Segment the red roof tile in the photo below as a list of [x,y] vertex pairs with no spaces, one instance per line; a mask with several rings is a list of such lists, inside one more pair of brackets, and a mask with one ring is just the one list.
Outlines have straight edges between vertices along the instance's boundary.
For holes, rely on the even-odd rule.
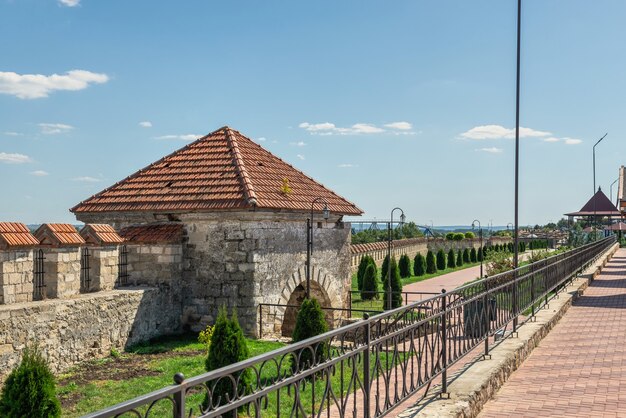
[[38,245],[39,241],[32,235],[26,225],[20,223],[0,222],[0,248],[20,247]]
[[121,237],[126,241],[130,243],[141,243],[145,244],[150,243],[180,243],[182,239],[183,224],[170,223],[168,224],[159,224],[135,226],[123,228],[120,232]]
[[[359,215],[363,212],[356,206],[318,183],[238,132],[225,127],[205,136],[143,169],[75,206],[71,211],[75,213],[152,211],[207,211],[248,209],[252,208],[303,211],[310,210],[312,200],[319,196],[326,200],[331,211],[338,214]],[[282,192],[284,179],[288,180],[291,191],[287,193]],[[318,204],[314,209],[321,211],[324,204]]]
[[34,234],[41,244],[68,246],[75,246],[85,244],[85,240],[80,235],[74,226],[70,224],[43,224],[36,230]]
[[124,242],[124,239],[117,234],[113,227],[107,224],[87,224],[81,229],[80,234],[86,242],[94,244],[104,245],[109,244],[118,244]]

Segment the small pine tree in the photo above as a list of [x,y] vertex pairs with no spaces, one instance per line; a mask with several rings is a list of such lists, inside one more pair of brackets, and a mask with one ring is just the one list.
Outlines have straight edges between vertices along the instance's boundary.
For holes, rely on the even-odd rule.
[[477,251],[477,260],[479,261],[483,261],[484,257],[484,247],[479,247],[479,249]]
[[[249,352],[244,335],[237,318],[236,311],[233,311],[231,318],[228,318],[226,307],[222,306],[218,313],[211,338],[211,344],[208,355],[205,362],[205,370],[211,371],[245,360],[249,357]],[[235,377],[239,379],[238,387],[234,387],[233,382],[225,378],[216,383],[215,387],[211,387],[213,400],[221,399],[222,405],[226,403],[228,398],[232,400],[237,393],[245,393],[250,390],[252,379],[252,375],[250,370],[246,369],[243,374]],[[236,417],[236,411],[232,411],[226,416]],[[204,404],[207,405],[209,401],[205,396]]]
[[387,273],[389,264],[389,255],[386,255],[382,263],[381,268],[381,278],[384,280],[385,277],[387,277]]
[[459,249],[457,253],[456,264],[457,267],[461,267],[463,264],[463,255],[461,250]]
[[423,276],[426,272],[426,261],[424,257],[419,253],[417,253],[414,259],[413,269],[414,271],[414,275],[420,277],[418,276]]
[[23,352],[22,362],[11,372],[4,384],[0,398],[0,416],[7,417],[53,418],[61,417],[61,406],[55,394],[55,380],[46,361],[37,348],[26,347]]
[[387,277],[383,280],[384,292],[383,309],[386,310],[393,309],[402,306],[402,284],[400,276],[399,269],[396,262],[395,257],[393,257],[390,264],[391,284],[391,305],[389,308],[389,287],[387,283]]
[[470,252],[470,260],[472,263],[476,263],[477,261],[477,253],[475,248],[472,248]]
[[[303,300],[298,312],[292,338],[293,343],[307,339],[324,333],[328,331],[328,326],[325,320],[323,312],[319,303],[316,299],[312,298]],[[299,358],[294,359],[292,366],[293,370],[302,370],[321,360],[326,352],[326,343],[321,343],[316,347],[315,360],[311,350],[307,348],[302,349],[301,352],[297,353]]]
[[468,248],[465,248],[463,251],[463,262],[466,263],[470,263],[470,253]]
[[437,261],[437,269],[440,270],[445,270],[446,266],[445,254],[442,248],[437,253],[436,259]]
[[369,264],[366,269],[363,280],[363,287],[361,291],[361,299],[366,300],[377,299],[378,297],[377,290],[378,292],[378,282],[376,270],[373,264]]
[[455,253],[453,249],[450,249],[447,256],[447,267],[452,269],[456,267],[455,257]]
[[437,269],[436,264],[435,257],[432,251],[430,249],[427,253],[426,260],[426,272],[427,274],[431,274],[436,273]]
[[407,254],[403,254],[400,258],[399,261],[399,265],[398,265],[401,278],[406,278],[410,277],[411,273],[410,259]]
[[363,285],[363,278],[365,271],[365,270],[370,263],[370,256],[368,255],[364,255],[361,259],[358,267],[357,274],[357,278],[358,290],[361,290]]

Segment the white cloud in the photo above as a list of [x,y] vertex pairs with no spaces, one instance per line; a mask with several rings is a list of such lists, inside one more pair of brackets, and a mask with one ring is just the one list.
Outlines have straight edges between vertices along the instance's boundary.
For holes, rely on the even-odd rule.
[[23,136],[23,134],[18,132],[9,131],[1,133],[6,136]]
[[548,137],[543,139],[544,142],[548,142],[552,143],[555,142],[559,142],[560,140],[559,138],[553,137]]
[[267,139],[264,137],[260,137],[256,139],[258,140],[257,141],[261,142],[265,142]]
[[151,128],[153,126],[151,122],[149,121],[143,121],[139,123],[139,127],[140,126],[144,128]]
[[12,164],[16,164],[29,163],[33,161],[29,156],[21,154],[15,153],[10,153],[0,152],[0,163]]
[[48,135],[66,133],[75,128],[70,125],[58,123],[39,123],[38,125],[40,128],[42,134]]
[[41,177],[50,175],[49,174],[49,173],[45,171],[41,170],[37,170],[30,173],[31,175]]
[[[503,138],[510,139],[515,138],[515,129],[509,129],[499,125],[484,125],[480,126],[477,126],[461,134],[460,137],[466,139],[482,140],[485,139],[499,139]],[[546,137],[551,135],[551,132],[540,131],[524,127],[520,127],[520,131],[519,134],[520,138],[529,137]]]
[[331,123],[328,122],[315,124],[309,124],[308,122],[304,122],[299,124],[299,127],[311,132],[324,131],[331,131],[336,129],[335,125]]
[[358,167],[358,165],[354,164],[339,164],[338,167],[341,168],[354,168]]
[[[367,123],[356,123],[349,127],[338,127],[333,123],[328,122],[312,124],[307,122],[303,122],[298,125],[300,128],[304,129],[312,134],[325,136],[330,135],[359,135],[376,134],[388,132],[384,129],[373,124]],[[392,124],[395,126],[395,130],[403,129],[406,127],[405,122],[400,122]],[[397,123],[401,124],[402,128],[397,127]],[[401,133],[405,134],[409,132],[404,131]],[[414,134],[414,132],[410,132],[410,134]]]
[[413,128],[411,123],[407,122],[392,122],[394,123],[385,124],[384,126],[391,129],[404,130],[402,131],[410,130]]
[[576,145],[582,143],[583,141],[579,139],[577,139],[565,137],[563,139],[566,145]]
[[59,4],[68,7],[75,7],[79,5],[81,0],[59,0]]
[[305,159],[304,155],[298,154],[297,153],[297,158],[299,158],[301,160],[305,160]]
[[14,72],[0,72],[0,94],[7,94],[15,96],[21,99],[34,99],[47,97],[51,92],[58,91],[76,91],[86,89],[91,83],[100,84],[105,83],[110,79],[106,74],[96,73],[84,70],[72,70],[63,75],[55,74],[50,75],[36,74],[18,74]]
[[301,141],[297,142],[290,142],[290,145],[301,147],[303,147],[307,145],[305,142]]
[[503,149],[494,147],[491,147],[487,148],[483,148],[475,150],[494,154],[498,154],[503,152]]
[[88,176],[79,176],[81,177],[76,177],[71,179],[72,181],[83,182],[100,182],[100,179]]
[[177,140],[188,141],[192,141],[200,137],[200,135],[194,134],[183,134],[181,135],[166,135],[155,137],[155,139],[162,140]]

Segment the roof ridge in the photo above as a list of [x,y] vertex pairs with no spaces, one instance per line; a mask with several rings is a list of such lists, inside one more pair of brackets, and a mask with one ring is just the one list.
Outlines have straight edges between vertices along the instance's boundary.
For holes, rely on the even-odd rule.
[[230,128],[227,125],[224,129],[227,142],[232,151],[235,168],[240,178],[244,190],[246,202],[253,206],[257,205],[258,200],[251,181],[245,166],[237,141]]

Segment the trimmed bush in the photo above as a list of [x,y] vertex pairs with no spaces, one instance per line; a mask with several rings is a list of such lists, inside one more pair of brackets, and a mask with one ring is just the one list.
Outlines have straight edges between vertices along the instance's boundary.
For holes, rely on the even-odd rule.
[[455,253],[453,249],[450,249],[447,256],[447,267],[450,268],[455,268],[456,266],[455,257]]
[[389,264],[389,255],[386,255],[381,266],[381,279],[384,280],[387,276],[387,272]]
[[3,386],[0,398],[0,416],[7,417],[54,418],[62,416],[60,403],[55,394],[55,379],[47,363],[37,348],[26,347],[23,352],[22,361],[9,375]]
[[[211,338],[211,343],[208,355],[205,362],[205,370],[211,371],[245,360],[249,357],[249,352],[244,335],[237,318],[236,311],[233,312],[229,320],[226,307],[222,306],[219,310]],[[212,399],[221,399],[222,405],[226,403],[226,399],[233,399],[236,393],[245,393],[250,390],[252,379],[252,375],[250,370],[245,370],[242,375],[234,376],[239,379],[238,383],[238,387],[235,388],[230,380],[225,379],[218,382],[212,389]],[[236,410],[225,415],[232,417],[236,417]],[[204,405],[207,405],[209,401],[205,395]]]
[[473,263],[477,262],[477,253],[475,248],[471,248],[470,255],[470,261]]
[[399,267],[399,271],[401,278],[407,278],[411,276],[410,259],[407,254],[404,254],[400,257],[398,267]]
[[463,264],[463,254],[461,250],[459,249],[457,253],[456,264],[457,267],[461,267]]
[[466,263],[470,263],[470,253],[468,248],[465,248],[463,251],[463,262]]
[[430,249],[427,253],[426,260],[426,272],[427,274],[431,274],[436,273],[437,269],[436,264],[435,257],[432,251]]
[[370,258],[372,258],[368,255],[364,255],[361,259],[358,267],[357,274],[357,278],[358,290],[361,290],[363,285],[363,278],[365,271],[367,267],[370,263]]
[[462,233],[455,233],[453,237],[454,240],[456,241],[460,241],[464,239],[465,237],[466,236]]
[[473,232],[469,231],[464,234],[466,239],[473,239],[475,238],[475,234]]
[[437,253],[436,257],[437,265],[437,269],[440,270],[445,270],[446,266],[445,254],[442,248]]
[[[296,322],[292,336],[293,343],[307,339],[321,334],[328,331],[328,326],[325,319],[324,314],[319,303],[315,298],[307,299],[305,298],[300,307],[297,315]],[[314,364],[322,359],[327,347],[326,343],[321,343],[317,345],[314,359],[312,350],[305,348],[298,353],[299,357],[293,359],[292,370],[302,370]]]
[[413,270],[415,276],[423,276],[426,272],[426,261],[424,257],[419,253],[417,253],[414,259]]
[[454,240],[455,233],[451,232],[450,232],[445,235],[446,240]]
[[365,300],[378,299],[378,284],[377,273],[374,264],[369,264],[366,269],[363,279],[363,287],[361,290],[361,299]]
[[385,277],[383,282],[384,290],[383,309],[386,310],[393,309],[402,306],[402,284],[399,271],[398,266],[396,262],[395,257],[392,257],[390,265],[391,283],[391,306],[389,306],[389,288],[387,284],[387,277]]
[[483,260],[484,252],[484,248],[479,247],[477,251],[477,261],[481,261]]

